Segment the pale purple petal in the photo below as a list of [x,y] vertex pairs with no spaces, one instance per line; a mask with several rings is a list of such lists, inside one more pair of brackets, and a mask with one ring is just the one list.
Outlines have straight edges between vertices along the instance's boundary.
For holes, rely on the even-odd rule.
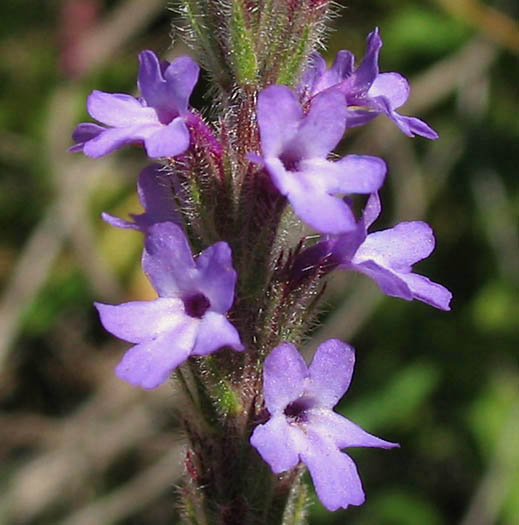
[[356,270],[368,276],[376,281],[382,291],[387,295],[401,298],[407,300],[413,300],[413,295],[407,284],[403,279],[403,274],[401,274],[384,267],[372,260],[367,260],[360,263],[348,266],[344,266],[348,269]]
[[164,72],[164,76],[168,84],[169,90],[169,94],[181,116],[187,111],[189,99],[194,88],[198,80],[200,69],[198,65],[194,60],[187,56],[183,56],[174,60]]
[[170,157],[175,156],[186,151],[189,146],[190,140],[190,135],[186,123],[182,117],[178,117],[173,120],[167,125],[158,127],[154,133],[149,135],[144,141],[147,154],[151,158]]
[[322,410],[317,409],[308,411],[308,419],[313,429],[326,440],[334,442],[339,449],[351,447],[372,447],[388,449],[398,447],[400,445],[379,438],[370,434],[351,421],[336,413],[330,410]]
[[402,222],[393,228],[369,234],[357,252],[352,262],[356,264],[368,260],[372,260],[383,266],[399,272],[408,272],[413,264],[429,256],[434,249],[435,241],[433,232],[429,225],[420,221]]
[[95,90],[87,97],[87,109],[90,115],[100,122],[109,126],[120,127],[132,127],[144,124],[159,124],[155,111],[151,108],[144,107],[139,101],[130,95],[122,94],[113,94]]
[[336,90],[328,90],[316,96],[312,101],[309,112],[302,121],[296,135],[293,140],[293,144],[287,145],[288,150],[295,150],[299,154],[299,158],[309,158],[320,157],[325,158],[328,154],[339,142],[342,138],[346,128],[346,108],[343,95]]
[[378,157],[355,155],[349,155],[335,162],[327,161],[323,159],[312,159],[306,160],[301,163],[301,169],[307,174],[321,181],[327,192],[332,193],[372,193],[377,191],[382,185],[384,181],[386,172],[386,165],[384,161]]
[[373,120],[380,114],[380,110],[367,107],[364,109],[353,109],[350,107],[348,107],[347,112],[347,129],[351,128],[361,126],[366,124]]
[[331,68],[330,67],[329,73],[329,77],[328,79],[329,83],[327,87],[330,87],[334,85],[348,77],[352,74],[354,70],[354,66],[355,58],[353,54],[349,51],[345,50],[341,50],[337,53]]
[[354,229],[349,232],[344,233],[337,236],[331,236],[328,240],[324,241],[328,244],[330,254],[328,258],[329,262],[333,265],[330,269],[334,269],[335,265],[348,265],[360,246],[364,241],[366,237],[366,230],[363,224],[359,222]]
[[163,172],[161,166],[157,164],[153,164],[143,169],[139,175],[137,186],[138,190],[139,200],[145,211],[141,214],[129,214],[134,221],[128,221],[104,212],[101,215],[102,219],[109,224],[116,227],[126,229],[132,229],[146,233],[149,227],[155,223],[164,222],[174,222],[178,224],[181,222],[176,210],[173,197],[174,193],[172,180],[172,176]]
[[434,140],[438,139],[439,135],[436,131],[423,121],[415,117],[402,116],[393,111],[390,117],[405,134],[412,137],[416,135],[422,136],[429,139]]
[[326,62],[324,58],[317,52],[315,52],[310,55],[309,62],[302,75],[298,87],[298,93],[306,98],[313,95],[322,90],[318,85],[327,69]]
[[341,84],[340,88],[347,96],[351,93],[365,93],[367,92],[379,73],[378,60],[380,50],[382,46],[382,41],[379,35],[378,28],[369,34],[367,38],[366,51],[365,55],[361,63],[354,73]]
[[341,199],[330,195],[323,187],[327,181],[324,177],[319,178],[311,174],[286,172],[283,182],[283,187],[290,202],[297,216],[317,231],[324,233],[336,234],[355,229],[356,224],[354,216],[349,206]]
[[264,367],[264,395],[267,408],[272,415],[282,412],[290,402],[295,400],[301,396],[304,390],[305,380],[308,374],[307,367],[301,355],[293,344],[284,342],[273,349],[265,360]]
[[290,142],[297,132],[300,122],[303,117],[303,111],[296,96],[288,87],[279,85],[273,85],[261,91],[258,96],[257,111],[258,123],[260,131],[262,151],[264,157],[275,157],[281,154],[285,145]]
[[411,117],[403,116],[398,113],[392,108],[391,103],[385,96],[379,96],[367,100],[367,104],[371,106],[376,111],[384,113],[396,124],[403,133],[410,137],[418,135],[434,140],[440,136],[435,131],[423,121],[415,117]]
[[133,127],[111,128],[105,130],[95,137],[85,143],[83,147],[84,154],[93,158],[97,158],[103,156],[116,150],[127,144],[142,142],[146,138],[155,132],[160,126],[160,124],[147,124],[145,125],[138,125]]
[[70,152],[82,152],[83,150],[84,143],[96,137],[101,133],[106,130],[106,128],[93,123],[80,123],[75,129],[72,135],[72,139],[77,143],[67,149]]
[[296,445],[293,439],[293,430],[288,424],[285,417],[282,414],[272,417],[267,423],[256,427],[250,439],[250,443],[256,448],[265,462],[269,464],[273,472],[277,474],[289,470],[298,464],[299,458]]
[[192,285],[192,275],[196,268],[187,239],[179,226],[170,222],[154,224],[149,228],[142,260],[143,269],[158,294],[162,297],[179,297],[185,294],[198,291]]
[[140,174],[138,179],[137,188],[139,200],[145,211],[145,213],[137,215],[132,215],[136,223],[142,229],[146,229],[152,225],[159,222],[173,222],[180,225],[181,220],[176,209],[174,198],[174,186],[173,175],[164,172],[162,166],[157,164],[153,164],[143,169]]
[[410,90],[408,81],[401,74],[390,72],[379,74],[373,82],[368,92],[368,96],[373,97],[383,96],[389,101],[391,109],[396,109],[403,105],[408,99]]
[[197,332],[194,347],[191,353],[194,355],[206,355],[212,353],[225,346],[228,346],[239,352],[244,349],[237,331],[235,327],[228,321],[224,315],[214,312],[208,311],[200,321]]
[[186,318],[183,303],[180,299],[166,298],[159,298],[152,301],[139,301],[124,303],[116,306],[99,303],[95,303],[102,323],[105,329],[117,337],[133,343],[139,343],[158,336],[174,328]]
[[165,68],[162,67],[156,55],[152,51],[146,50],[139,54],[139,64],[138,84],[142,95],[147,104],[157,110],[161,121],[166,124],[174,118],[186,112],[190,95],[198,79],[199,67],[191,58],[186,56],[180,57],[175,60]]
[[405,281],[414,297],[419,300],[438,308],[446,311],[450,311],[450,302],[452,298],[452,293],[447,289],[441,285],[430,281],[427,277],[413,273],[409,273],[407,274],[400,274],[401,279]]
[[194,341],[197,325],[197,321],[185,316],[182,322],[172,330],[162,334],[155,339],[148,340],[137,345],[128,350],[114,371],[118,377],[134,385],[147,389],[155,388],[167,380],[173,370],[188,358]]
[[228,311],[231,307],[234,299],[234,292],[237,276],[236,272],[232,266],[232,257],[231,250],[228,244],[224,242],[219,242],[214,244],[202,252],[196,259],[196,266],[199,273],[194,279],[197,290],[205,295],[211,304],[210,309],[215,312],[224,313]]
[[[163,73],[163,69],[155,53],[149,50],[144,50],[138,54],[139,65],[138,78],[137,83],[141,94],[148,106],[155,108],[168,108],[168,94],[166,82]],[[177,110],[175,117],[180,113]]]
[[334,444],[323,439],[317,432],[312,431],[307,433],[307,448],[301,455],[302,460],[308,468],[317,494],[322,504],[330,511],[334,511],[340,508],[346,508],[350,505],[361,505],[365,499],[364,493],[359,475],[356,466],[351,458],[338,450]]
[[354,69],[354,55],[350,52],[346,50],[342,50],[337,53],[332,68],[326,69],[326,63],[323,58],[318,55],[320,59],[315,60],[315,65],[308,74],[308,79],[306,83],[309,87],[310,95],[314,95],[338,84],[352,74]]
[[309,369],[309,379],[306,388],[306,394],[318,400],[319,407],[330,408],[334,407],[347,390],[349,386],[353,372],[355,360],[355,354],[353,348],[349,345],[337,339],[331,339],[318,346]]
[[363,211],[362,222],[367,230],[379,216],[381,212],[381,203],[379,195],[376,192],[371,194],[369,198]]
[[135,222],[131,222],[115,216],[105,212],[101,212],[101,217],[105,222],[115,227],[126,229],[131,229],[139,231],[141,229]]

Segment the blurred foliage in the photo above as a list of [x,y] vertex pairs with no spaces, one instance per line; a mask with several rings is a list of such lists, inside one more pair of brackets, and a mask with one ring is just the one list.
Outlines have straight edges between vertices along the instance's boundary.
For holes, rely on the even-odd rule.
[[[377,133],[377,121],[366,131],[354,131],[349,145],[358,139],[366,151],[385,157],[391,170],[384,196],[385,210],[380,222],[387,226],[398,221],[425,218],[436,230],[437,251],[416,269],[450,288],[454,293],[453,312],[443,314],[425,305],[384,298],[350,341],[358,350],[354,382],[338,410],[371,432],[401,444],[397,451],[352,450],[367,492],[366,505],[330,514],[318,503],[312,506],[312,524],[392,525],[495,524],[511,525],[519,522],[518,269],[517,213],[519,205],[517,170],[517,55],[495,44],[495,58],[473,78],[459,78],[445,96],[435,102],[435,90],[449,79],[436,77],[418,114],[439,131],[441,139],[433,145],[421,139],[396,140],[389,147],[370,141],[367,132]],[[140,473],[175,441],[175,426],[166,403],[152,415],[153,432],[109,455],[67,495],[57,492],[47,505],[34,506],[41,487],[21,487],[24,469],[45,452],[59,449],[53,432],[104,389],[100,388],[124,347],[102,332],[90,303],[94,300],[119,301],[151,294],[139,270],[140,234],[109,229],[98,217],[103,209],[122,217],[138,209],[133,183],[143,157],[129,150],[94,163],[65,153],[67,139],[55,139],[52,133],[69,132],[76,123],[87,118],[83,100],[92,88],[121,92],[135,89],[136,51],[151,47],[160,53],[168,51],[171,13],[159,9],[149,22],[120,43],[99,67],[75,71],[64,66],[66,54],[74,50],[66,39],[66,1],[49,1],[7,0],[0,21],[0,219],[3,234],[0,243],[0,279],[7,311],[20,310],[9,322],[16,327],[1,374],[0,415],[7,442],[0,447],[0,486],[4,494],[28,495],[16,509],[0,498],[0,523],[56,523],[78,509],[97,502]],[[416,81],[482,37],[474,20],[445,11],[439,2],[350,0],[336,21],[327,56],[331,60],[338,49],[349,48],[361,59],[366,33],[379,25],[384,42],[381,58],[382,71],[398,71]],[[32,271],[13,292],[12,283],[28,244],[54,204],[65,206],[75,184],[66,178],[76,162],[82,162],[78,178],[94,177],[90,187],[77,182],[83,208],[77,223],[62,237],[45,278],[32,285]],[[122,513],[113,522],[129,524],[168,523],[173,489],[167,485],[139,509]],[[124,1],[82,1],[94,10],[93,25],[103,23]],[[332,289],[329,302],[338,308],[363,277],[349,279],[349,289]],[[517,15],[517,2],[485,2],[509,18]],[[201,85],[193,102],[197,107],[206,104]],[[66,89],[76,111],[67,117]],[[87,421],[80,433],[98,433]],[[420,208],[426,216],[405,216]],[[120,408],[121,418],[129,413],[131,405]],[[98,437],[101,450],[104,445],[102,432]],[[29,261],[36,268],[39,257]]]

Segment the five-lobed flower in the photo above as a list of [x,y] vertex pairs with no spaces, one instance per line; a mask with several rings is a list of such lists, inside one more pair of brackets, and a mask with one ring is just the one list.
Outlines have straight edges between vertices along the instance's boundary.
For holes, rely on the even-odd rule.
[[162,222],[153,225],[148,229],[142,263],[144,270],[158,294],[158,298],[151,301],[136,301],[114,306],[96,303],[103,326],[115,336],[135,344],[125,355],[116,368],[118,377],[146,389],[152,389],[165,382],[173,370],[192,355],[197,356],[208,355],[227,345],[237,351],[244,350],[238,332],[225,315],[233,304],[236,273],[232,266],[230,247],[224,242],[217,242],[202,252],[197,258],[193,259],[187,239],[179,226],[171,222]]
[[438,135],[431,127],[418,118],[400,115],[396,110],[407,101],[410,91],[408,81],[401,75],[395,72],[379,73],[378,58],[382,43],[378,29],[368,34],[365,57],[357,68],[354,67],[355,56],[349,51],[343,50],[338,52],[331,67],[327,68],[325,60],[320,54],[314,52],[310,65],[304,73],[299,85],[299,90],[304,100],[311,99],[321,93],[331,89],[340,91],[347,106],[347,124],[349,128],[365,124],[380,114],[384,114],[394,122],[402,132],[411,137],[418,135],[431,139],[437,139]]
[[183,153],[189,148],[190,136],[186,122],[190,115],[188,108],[189,98],[198,79],[199,67],[190,57],[182,56],[170,63],[166,61],[159,62],[157,57],[152,51],[146,50],[139,54],[138,86],[142,96],[138,99],[126,94],[111,94],[96,90],[91,93],[87,100],[87,108],[90,116],[109,127],[105,127],[92,123],[79,124],[73,134],[73,138],[77,144],[71,147],[69,151],[80,151],[91,157],[100,157],[131,143],[144,143],[147,154],[150,158],[168,157]]
[[342,94],[333,88],[315,97],[306,115],[295,93],[286,86],[275,85],[262,90],[258,96],[257,115],[260,134],[262,155],[248,154],[251,161],[263,164],[276,188],[286,197],[299,217],[317,231],[325,233],[341,233],[355,228],[355,219],[349,205],[337,194],[370,193],[378,190],[382,184],[386,173],[385,163],[377,157],[349,155],[335,162],[326,159],[328,155],[340,141],[346,128],[346,108],[342,102]]
[[434,249],[435,241],[433,231],[429,225],[421,221],[403,222],[392,228],[368,234],[367,230],[380,214],[381,208],[379,196],[375,193],[369,198],[362,217],[353,231],[335,236],[331,236],[302,252],[294,263],[292,277],[297,281],[311,266],[319,264],[329,271],[337,267],[362,273],[373,279],[385,294],[407,300],[416,299],[443,310],[450,310],[451,292],[441,285],[430,281],[427,277],[412,272],[412,265],[430,255]]
[[333,408],[349,387],[353,371],[355,357],[352,347],[335,338],[321,344],[317,349],[311,364],[308,368],[301,355],[293,344],[285,342],[274,348],[264,361],[263,386],[265,403],[271,417],[267,422],[256,427],[250,441],[276,474],[288,471],[302,461],[309,469],[318,497],[325,507],[332,511],[352,505],[361,505],[364,501],[364,492],[354,461],[340,449],[351,447],[369,447],[392,448],[399,445],[378,438],[368,433],[347,419],[334,412]]

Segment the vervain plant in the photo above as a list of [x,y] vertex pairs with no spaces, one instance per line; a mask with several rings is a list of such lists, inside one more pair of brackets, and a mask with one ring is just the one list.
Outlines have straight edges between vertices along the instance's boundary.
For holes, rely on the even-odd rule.
[[[102,124],[82,123],[75,130],[73,150],[96,158],[129,144],[141,144],[154,163],[140,173],[137,186],[144,212],[127,220],[103,214],[104,221],[116,227],[139,230],[144,236],[142,267],[159,296],[155,300],[130,302],[115,306],[96,304],[103,326],[114,335],[133,344],[116,368],[116,375],[136,386],[150,390],[173,378],[185,401],[174,408],[188,438],[184,481],[180,490],[181,513],[186,524],[306,524],[307,495],[301,474],[308,468],[321,503],[331,511],[364,502],[364,493],[354,462],[341,450],[348,447],[394,447],[399,445],[374,437],[332,410],[350,384],[355,353],[349,344],[332,339],[319,346],[309,367],[297,349],[314,325],[326,279],[335,270],[354,270],[374,279],[383,293],[407,300],[417,299],[447,311],[452,294],[445,288],[412,271],[412,265],[432,253],[435,236],[424,222],[405,222],[387,230],[367,233],[382,209],[378,195],[386,174],[385,162],[376,157],[351,154],[341,158],[329,157],[349,128],[365,124],[381,114],[391,119],[406,136],[438,137],[424,121],[396,113],[409,96],[408,82],[398,73],[379,73],[378,56],[382,43],[377,29],[368,36],[366,54],[357,66],[351,52],[340,51],[330,68],[315,50],[322,42],[331,5],[327,0],[182,0],[179,9],[183,21],[182,32],[211,79],[214,104],[209,121],[188,103],[200,72],[196,60],[184,55],[170,63],[159,60],[151,50],[139,53],[138,97],[94,91],[87,100],[89,114]],[[362,214],[355,216],[351,195],[365,196]],[[319,235],[302,236],[302,222]]]

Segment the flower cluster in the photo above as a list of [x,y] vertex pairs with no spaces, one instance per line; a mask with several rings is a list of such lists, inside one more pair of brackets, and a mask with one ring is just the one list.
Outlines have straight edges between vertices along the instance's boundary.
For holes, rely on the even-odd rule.
[[[395,112],[407,99],[410,86],[398,73],[379,73],[378,56],[382,43],[377,29],[368,36],[366,55],[356,68],[350,51],[340,51],[330,69],[320,55],[312,55],[297,84],[258,86],[254,97],[231,97],[216,127],[206,123],[188,102],[199,75],[199,66],[188,56],[162,63],[151,50],[139,54],[138,85],[141,97],[93,91],[86,105],[91,116],[105,126],[85,122],[76,128],[72,150],[97,158],[130,143],[143,144],[149,158],[162,160],[142,170],[136,187],[144,211],[126,220],[104,213],[102,218],[112,226],[140,231],[144,236],[142,268],[159,296],[154,300],[128,302],[115,306],[96,303],[103,326],[112,334],[133,344],[116,368],[116,375],[134,385],[151,390],[164,382],[187,361],[193,365],[183,387],[197,391],[190,398],[203,415],[208,403],[218,407],[208,418],[219,423],[224,431],[248,440],[276,475],[287,472],[303,462],[308,468],[321,502],[330,510],[361,504],[365,497],[355,464],[341,449],[348,447],[394,447],[398,445],[372,436],[332,410],[348,388],[353,373],[354,351],[348,344],[332,339],[319,346],[309,368],[295,346],[310,323],[308,312],[329,273],[335,269],[355,270],[371,277],[385,294],[407,300],[416,299],[447,311],[452,294],[442,286],[412,272],[412,265],[430,255],[435,245],[431,228],[423,222],[404,222],[389,230],[367,233],[382,210],[378,193],[386,176],[386,163],[377,157],[351,154],[340,158],[330,156],[349,128],[365,124],[380,114],[386,115],[407,135],[437,139],[437,133],[419,119]],[[191,480],[201,486],[216,486],[215,468],[205,466],[216,458],[204,457],[203,440],[186,413],[181,413],[193,448],[201,456]],[[312,245],[284,246],[283,215],[287,207],[304,223],[322,236]],[[364,194],[366,203],[360,219],[355,215],[349,195]]]

